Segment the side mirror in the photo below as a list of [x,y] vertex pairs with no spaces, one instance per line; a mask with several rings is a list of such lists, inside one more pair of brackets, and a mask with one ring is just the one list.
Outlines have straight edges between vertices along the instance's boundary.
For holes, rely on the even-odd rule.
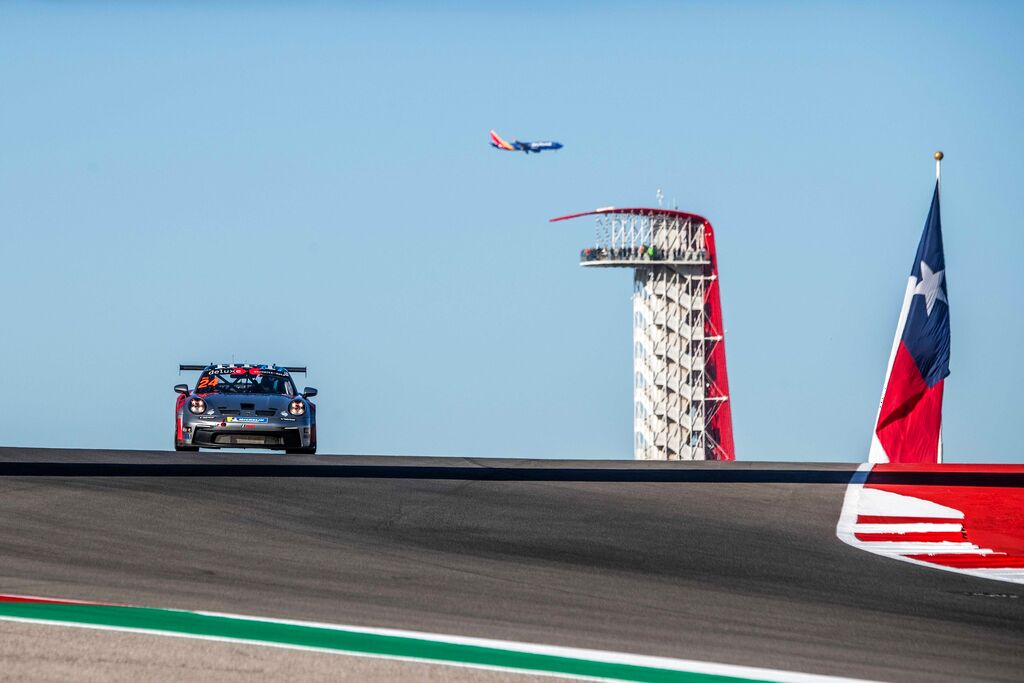
[[304,397],[309,398],[316,396],[318,393],[317,389],[312,387],[305,387],[302,394]]
[[189,394],[190,392],[187,384],[178,384],[174,386],[174,392],[181,394]]

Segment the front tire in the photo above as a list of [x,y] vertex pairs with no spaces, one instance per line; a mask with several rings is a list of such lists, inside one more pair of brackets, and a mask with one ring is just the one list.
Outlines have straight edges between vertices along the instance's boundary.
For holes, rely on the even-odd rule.
[[298,448],[286,449],[286,454],[299,454],[316,455],[316,446],[305,448]]
[[198,452],[200,447],[196,446],[187,446],[176,443],[175,442],[174,447],[175,451],[180,452]]

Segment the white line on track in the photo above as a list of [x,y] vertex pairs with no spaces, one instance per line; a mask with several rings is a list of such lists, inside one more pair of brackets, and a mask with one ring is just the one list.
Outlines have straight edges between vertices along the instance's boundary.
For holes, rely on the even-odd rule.
[[[871,683],[865,680],[773,669],[587,649],[396,629],[373,628],[360,626],[258,617],[217,612],[195,611],[194,614],[226,619],[291,625],[469,646],[605,663],[646,667],[683,673],[694,673],[782,683]],[[565,674],[537,669],[517,669],[509,667],[395,655],[382,655],[346,650],[306,646],[267,640],[255,640],[153,629],[0,615],[0,620],[7,621],[148,634],[247,644],[357,656],[505,671],[587,680],[612,680],[607,679]],[[172,612],[182,612],[182,610],[166,610]]]
[[893,534],[914,533],[963,532],[963,525],[956,523],[860,523],[853,526],[854,533],[886,533]]
[[375,628],[327,623],[245,616],[218,612],[197,611],[196,613],[210,616],[332,629],[402,638],[409,638],[464,645],[600,662],[666,669],[675,671],[747,678],[790,683],[864,683],[866,679],[854,679],[772,669],[715,663],[695,660],[668,658],[608,651],[549,645],[396,629]]

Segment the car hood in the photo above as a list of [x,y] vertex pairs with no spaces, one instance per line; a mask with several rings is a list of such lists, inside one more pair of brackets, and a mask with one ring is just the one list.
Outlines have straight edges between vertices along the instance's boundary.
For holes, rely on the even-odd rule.
[[233,394],[211,393],[203,396],[208,406],[217,409],[244,410],[287,410],[289,404],[294,398],[290,396],[271,394]]

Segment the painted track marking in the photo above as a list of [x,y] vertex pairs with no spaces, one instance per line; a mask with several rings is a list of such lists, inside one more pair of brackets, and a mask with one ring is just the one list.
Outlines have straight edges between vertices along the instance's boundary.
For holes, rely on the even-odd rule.
[[251,617],[229,614],[121,606],[0,594],[0,620],[145,633],[382,658],[596,680],[704,683],[775,681],[782,683],[842,683],[856,680],[795,672],[677,659],[399,630]]
[[[1024,515],[1024,500],[1019,487],[1008,480],[1005,486],[978,486],[972,475],[1000,473],[1018,476],[1022,468],[1017,466],[953,465],[910,466],[874,465],[866,464],[860,466],[848,485],[836,534],[842,541],[861,550],[920,565],[984,578],[1024,584],[1024,536],[1020,523]],[[964,483],[930,483],[927,478],[938,473],[964,476]]]

